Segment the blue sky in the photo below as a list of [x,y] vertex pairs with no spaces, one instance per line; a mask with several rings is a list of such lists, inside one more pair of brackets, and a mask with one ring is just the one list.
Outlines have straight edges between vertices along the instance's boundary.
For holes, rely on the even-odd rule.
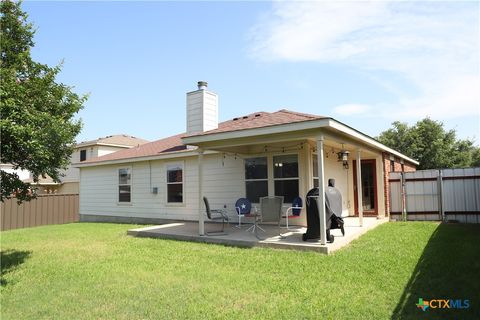
[[79,115],[85,124],[78,142],[112,134],[125,133],[150,140],[154,140],[185,131],[185,92],[195,90],[197,80],[208,80],[209,89],[219,94],[219,113],[220,121],[257,111],[274,111],[285,108],[301,112],[330,116],[375,137],[395,120],[413,123],[427,116],[444,122],[447,129],[456,129],[460,138],[476,138],[476,144],[480,146],[480,18],[478,2],[427,2],[407,3],[379,1],[375,2],[76,2],[23,2],[23,8],[37,28],[32,54],[37,61],[53,65],[65,61],[59,80],[74,87],[77,93],[90,93],[89,100]]

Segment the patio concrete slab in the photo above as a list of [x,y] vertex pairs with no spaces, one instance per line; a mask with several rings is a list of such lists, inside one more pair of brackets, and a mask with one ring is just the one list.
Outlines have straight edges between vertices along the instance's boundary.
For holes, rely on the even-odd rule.
[[[322,246],[319,241],[310,241],[304,242],[301,235],[306,232],[306,228],[293,226],[289,229],[281,228],[282,238],[278,234],[278,227],[271,225],[261,225],[265,232],[258,230],[259,240],[253,233],[246,230],[251,225],[243,225],[242,228],[237,228],[236,225],[230,225],[225,227],[226,235],[210,235],[200,236],[198,233],[198,222],[175,222],[159,225],[128,230],[127,234],[132,236],[157,238],[218,244],[241,247],[266,247],[273,248],[314,251],[327,254],[331,253],[347,245],[352,241],[379,225],[388,221],[388,218],[380,219],[369,217],[364,217],[362,227],[359,226],[358,218],[354,217],[344,217],[345,225],[345,236],[342,236],[340,229],[331,230],[331,234],[335,237],[334,243],[328,243]],[[219,224],[215,223],[205,223],[205,232],[212,232],[219,229]]]

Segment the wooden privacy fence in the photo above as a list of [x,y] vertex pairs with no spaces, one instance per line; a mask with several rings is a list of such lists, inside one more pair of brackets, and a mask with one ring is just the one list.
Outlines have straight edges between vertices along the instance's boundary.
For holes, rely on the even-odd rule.
[[74,222],[79,220],[79,194],[52,194],[50,195],[40,195],[35,199],[23,203],[18,206],[16,198],[7,199],[1,205],[1,231],[6,230],[31,227],[43,225],[58,224]]
[[456,221],[468,223],[480,223],[480,168],[467,168],[463,169],[423,170],[419,171],[402,173],[396,172],[390,174],[389,182],[390,198],[390,213],[392,218],[407,220],[427,220]]

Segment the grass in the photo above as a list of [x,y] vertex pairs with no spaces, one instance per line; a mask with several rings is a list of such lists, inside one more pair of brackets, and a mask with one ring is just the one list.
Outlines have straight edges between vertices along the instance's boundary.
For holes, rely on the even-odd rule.
[[[224,319],[408,319],[420,318],[467,319],[479,316],[480,288],[480,225],[413,223],[387,223],[366,234],[346,248],[330,256],[315,253],[256,248],[245,249],[206,244],[128,237],[125,232],[134,225],[80,223],[15,230],[1,233],[1,319]],[[431,309],[424,312],[414,306],[420,297],[424,299],[441,298],[470,299],[470,309]]]

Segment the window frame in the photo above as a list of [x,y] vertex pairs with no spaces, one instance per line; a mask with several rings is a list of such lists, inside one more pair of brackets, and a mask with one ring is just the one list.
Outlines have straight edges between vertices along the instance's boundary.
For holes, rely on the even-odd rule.
[[[171,207],[180,206],[185,206],[186,201],[185,198],[186,198],[185,193],[185,162],[183,161],[177,161],[175,162],[169,162],[165,163],[165,202],[166,206],[173,206]],[[173,185],[174,184],[180,184],[182,187],[182,202],[169,202],[168,187],[169,185]],[[168,180],[168,176],[169,168],[174,167],[179,167],[177,166],[181,167],[182,173],[182,181],[180,182],[169,182]]]
[[[312,183],[313,187],[320,187],[319,186],[318,168],[318,157],[317,153],[312,153],[312,160],[311,158],[312,164]],[[317,176],[315,176],[315,168],[317,168]],[[315,181],[317,181],[317,185],[315,186]],[[315,162],[317,162],[317,165],[315,165]]]
[[[132,166],[121,166],[116,168],[116,172],[117,184],[117,204],[120,205],[132,205],[133,201],[133,170]],[[122,186],[129,186],[130,188],[130,201],[120,201],[120,187]],[[130,178],[130,183],[126,184],[121,184],[120,181],[120,170],[123,169],[127,169],[129,170]]]
[[[300,157],[298,153],[282,153],[278,154],[272,154],[271,158],[271,162],[273,173],[272,179],[273,183],[273,194],[276,195],[275,184],[276,181],[298,181],[298,185],[297,196],[301,195],[300,194]],[[297,158],[297,177],[281,178],[276,178],[275,175],[275,157],[280,157],[283,156],[296,156]],[[287,203],[292,203],[290,202],[284,202]],[[281,196],[285,197],[284,195]]]
[[[270,158],[268,155],[261,155],[253,156],[255,155],[252,156],[244,159],[243,163],[244,175],[244,183],[245,197],[248,198],[247,195],[247,182],[261,182],[263,181],[267,183],[267,195],[265,196],[269,196],[270,192],[269,166]],[[267,172],[266,178],[254,179],[247,179],[246,174],[246,164],[245,162],[250,159],[254,159],[257,158],[265,158],[266,160],[266,174]],[[259,204],[258,203],[260,202],[255,202],[251,201],[251,203]],[[261,198],[260,196],[259,199]]]
[[[87,159],[87,149],[81,149],[79,152],[79,161],[82,162],[86,161]],[[82,161],[82,153],[83,153],[85,157],[84,158]]]

